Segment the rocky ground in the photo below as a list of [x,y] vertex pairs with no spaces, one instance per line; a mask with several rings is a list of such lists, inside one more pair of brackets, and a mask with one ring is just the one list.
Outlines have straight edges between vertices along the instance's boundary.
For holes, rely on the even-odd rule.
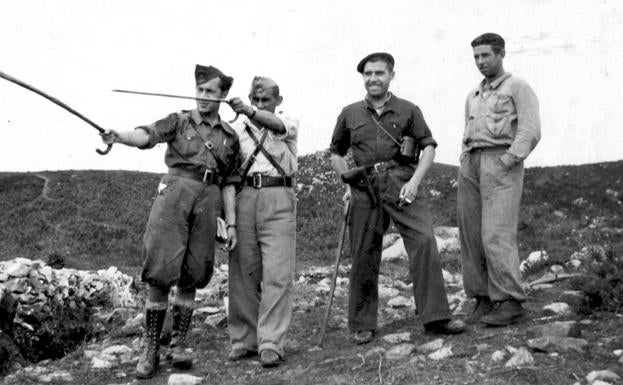
[[[157,376],[149,380],[135,380],[133,374],[142,323],[140,300],[132,301],[128,296],[127,279],[108,272],[99,275],[113,274],[121,284],[108,285],[125,298],[113,307],[100,310],[96,318],[108,330],[102,337],[87,341],[63,358],[30,364],[16,364],[2,380],[3,384],[292,384],[564,384],[619,384],[623,375],[623,314],[608,312],[585,315],[577,313],[585,299],[583,293],[570,289],[568,277],[581,273],[581,266],[595,261],[586,260],[595,254],[582,249],[573,254],[566,265],[545,266],[546,252],[533,252],[523,265],[526,276],[529,316],[513,326],[500,328],[471,327],[467,333],[451,337],[425,334],[415,313],[411,284],[399,238],[387,235],[380,284],[379,326],[376,339],[368,345],[352,345],[346,325],[349,264],[341,267],[325,343],[319,348],[320,332],[330,286],[332,267],[299,266],[295,287],[295,311],[286,349],[287,356],[284,364],[274,369],[263,369],[255,359],[235,363],[227,361],[228,339],[226,324],[226,300],[227,264],[220,264],[210,285],[198,293],[198,308],[194,316],[190,342],[196,358],[193,368],[186,372],[175,370],[164,361]],[[463,296],[461,275],[456,269],[456,228],[437,228],[436,232],[444,260],[444,277],[451,306],[457,318],[463,316],[474,306]],[[98,284],[87,274],[79,287],[102,288],[107,285]],[[15,280],[10,274],[5,274],[4,285]]]

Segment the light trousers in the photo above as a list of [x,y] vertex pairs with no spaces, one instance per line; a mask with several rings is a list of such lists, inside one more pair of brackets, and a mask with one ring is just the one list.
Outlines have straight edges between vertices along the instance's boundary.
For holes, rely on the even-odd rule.
[[245,186],[237,196],[237,228],[238,244],[229,256],[229,306],[228,325],[232,349],[260,350],[271,349],[283,356],[286,335],[292,318],[293,284],[295,265],[296,219],[296,197],[292,188],[282,187],[272,187],[257,189]]
[[519,261],[517,242],[517,231],[519,216],[519,208],[523,185],[524,168],[522,162],[507,170],[500,160],[500,156],[507,150],[503,148],[472,151],[463,155],[459,172],[457,204],[458,219],[461,247],[464,289],[468,297],[488,297],[493,301],[502,301],[510,299],[524,301],[526,297],[520,282]]

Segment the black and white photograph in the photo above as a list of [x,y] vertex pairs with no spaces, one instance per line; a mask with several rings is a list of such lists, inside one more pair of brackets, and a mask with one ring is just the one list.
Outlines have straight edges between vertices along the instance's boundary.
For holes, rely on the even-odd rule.
[[219,384],[317,385],[486,384],[614,385],[623,383],[623,130],[623,4],[615,0],[389,0],[300,1],[154,0],[4,0],[0,6],[0,384],[180,385]]

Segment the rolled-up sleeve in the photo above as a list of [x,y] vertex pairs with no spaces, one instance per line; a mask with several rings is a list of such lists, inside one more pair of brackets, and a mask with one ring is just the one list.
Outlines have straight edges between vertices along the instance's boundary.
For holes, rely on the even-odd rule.
[[541,127],[540,120],[539,103],[536,95],[530,86],[525,81],[517,82],[512,85],[513,100],[515,105],[517,117],[517,126],[514,139],[510,147],[506,152],[518,161],[526,158],[536,146],[541,137]]
[[152,148],[159,143],[168,142],[174,138],[176,134],[179,117],[174,113],[147,126],[139,126],[134,129],[141,129],[147,132],[149,136],[149,140],[147,144],[137,148],[144,149],[148,149]]
[[346,125],[345,111],[343,110],[338,117],[333,133],[331,143],[329,149],[330,153],[336,154],[342,156],[346,155],[350,146],[350,132]]
[[274,132],[270,132],[269,135],[276,140],[295,139],[298,137],[299,123],[298,119],[291,117],[286,115],[281,112],[274,115],[281,121],[285,128],[286,132],[282,134],[275,134]]
[[414,138],[416,142],[420,149],[424,149],[426,147],[430,145],[437,147],[437,143],[433,137],[431,131],[427,125],[425,121],[422,113],[419,107],[414,106],[412,117],[412,126]]

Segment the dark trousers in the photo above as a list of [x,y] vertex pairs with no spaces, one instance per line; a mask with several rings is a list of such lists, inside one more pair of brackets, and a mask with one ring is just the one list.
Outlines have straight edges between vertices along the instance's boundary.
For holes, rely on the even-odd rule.
[[444,286],[440,260],[434,235],[427,200],[421,188],[412,204],[402,207],[398,206],[399,190],[412,173],[393,172],[389,171],[371,177],[376,192],[378,205],[374,207],[368,195],[363,191],[352,188],[352,204],[349,225],[351,248],[353,258],[350,276],[349,315],[349,327],[350,331],[375,330],[377,325],[378,295],[378,277],[381,259],[383,233],[387,230],[391,218],[402,237],[409,259],[409,266],[412,279],[416,311],[424,325],[433,321],[450,319],[450,311]]
[[143,281],[166,290],[175,283],[179,289],[204,288],[209,282],[213,272],[216,226],[216,221],[222,207],[221,189],[215,185],[207,185],[194,180],[166,174],[161,180],[158,194],[152,206],[143,239],[144,243],[143,248],[144,262],[142,276]]

